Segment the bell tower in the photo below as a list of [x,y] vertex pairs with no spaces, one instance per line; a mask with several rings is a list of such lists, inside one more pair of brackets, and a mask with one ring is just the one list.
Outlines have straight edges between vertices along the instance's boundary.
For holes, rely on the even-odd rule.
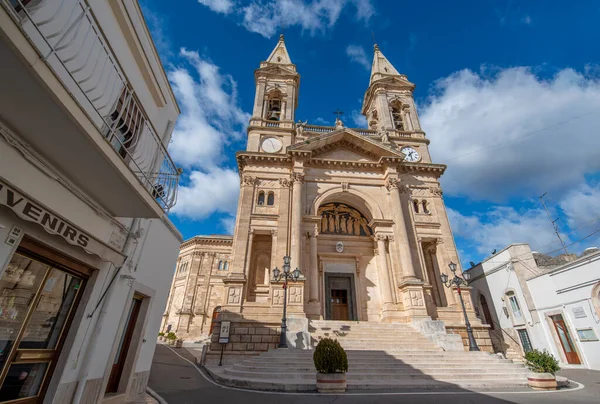
[[383,54],[377,45],[375,45],[373,62],[369,86],[365,94],[361,113],[366,117],[370,129],[388,132],[421,131],[420,125],[416,111],[413,96],[415,85],[409,81],[405,75],[399,73]]
[[[256,91],[253,112],[248,130],[248,151],[273,153],[285,152],[285,147],[291,145],[292,141],[295,113],[298,102],[299,75],[296,70],[296,66],[292,62],[285,45],[284,36],[281,34],[278,42],[266,61],[261,62],[259,67],[255,72]],[[265,144],[264,151],[262,145],[266,139],[273,139]]]

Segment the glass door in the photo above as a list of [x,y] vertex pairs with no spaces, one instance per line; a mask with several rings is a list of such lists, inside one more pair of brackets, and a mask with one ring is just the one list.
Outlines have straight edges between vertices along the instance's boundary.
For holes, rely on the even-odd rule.
[[563,319],[562,315],[557,315],[551,316],[555,329],[557,333],[567,360],[568,364],[579,364],[581,363],[572,340],[568,329]]
[[82,278],[60,269],[17,253],[12,258],[6,270],[0,278],[0,402],[29,403],[41,402],[44,390],[50,378],[51,371],[58,357],[65,330],[74,310],[84,282]]

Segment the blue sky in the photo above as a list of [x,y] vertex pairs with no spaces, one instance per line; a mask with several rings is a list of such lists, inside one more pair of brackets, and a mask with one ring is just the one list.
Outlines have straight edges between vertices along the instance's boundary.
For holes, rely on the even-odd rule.
[[245,130],[254,98],[253,72],[272,50],[281,32],[285,34],[287,49],[301,76],[300,98],[295,117],[316,124],[332,124],[334,109],[343,109],[346,126],[363,126],[359,111],[368,84],[374,37],[387,58],[417,86],[415,95],[422,125],[430,141],[433,161],[449,165],[441,183],[462,262],[478,261],[513,242],[529,242],[539,252],[553,252],[561,247],[538,197],[547,191],[545,200],[570,251],[577,252],[600,242],[600,191],[600,58],[596,44],[600,43],[600,5],[594,1],[565,2],[552,0],[542,2],[501,0],[408,2],[363,0],[179,0],[176,6],[160,0],[141,0],[142,7],[182,110],[169,150],[184,171],[179,201],[170,216],[186,239],[195,235],[231,233],[236,211],[239,185],[234,153],[245,148]]

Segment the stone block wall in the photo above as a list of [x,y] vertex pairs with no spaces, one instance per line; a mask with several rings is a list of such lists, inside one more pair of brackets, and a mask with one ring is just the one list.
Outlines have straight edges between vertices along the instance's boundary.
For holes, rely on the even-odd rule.
[[[476,342],[479,347],[481,351],[485,351],[487,352],[494,353],[494,349],[492,343],[488,329],[488,326],[472,326],[473,332]],[[469,341],[467,332],[465,326],[458,326],[454,325],[452,326],[447,326],[446,328],[448,333],[457,334],[461,336],[465,350],[468,351],[469,349]]]
[[[264,352],[277,347],[280,337],[280,324],[265,324],[253,322],[245,322],[231,322],[229,343],[225,345],[225,352],[231,354],[246,352]],[[221,344],[219,344],[220,321],[214,327],[211,339],[210,351],[215,352],[220,352],[221,348]]]

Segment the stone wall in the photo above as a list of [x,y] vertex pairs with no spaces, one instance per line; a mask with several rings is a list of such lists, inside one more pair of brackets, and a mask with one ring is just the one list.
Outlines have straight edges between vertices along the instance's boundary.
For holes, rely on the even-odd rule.
[[[280,324],[264,324],[253,322],[242,322],[231,322],[229,343],[225,345],[224,353],[233,354],[251,351],[252,352],[264,352],[277,347],[280,337]],[[210,352],[221,352],[221,343],[219,345],[220,321],[215,324],[211,338]]]
[[[483,326],[472,326],[473,333],[477,344],[481,351],[485,351],[487,352],[494,353],[494,350],[488,329],[490,327],[484,324]],[[465,326],[447,326],[446,328],[448,333],[457,334],[461,336],[466,351],[470,350],[469,349],[469,341],[467,333]]]

